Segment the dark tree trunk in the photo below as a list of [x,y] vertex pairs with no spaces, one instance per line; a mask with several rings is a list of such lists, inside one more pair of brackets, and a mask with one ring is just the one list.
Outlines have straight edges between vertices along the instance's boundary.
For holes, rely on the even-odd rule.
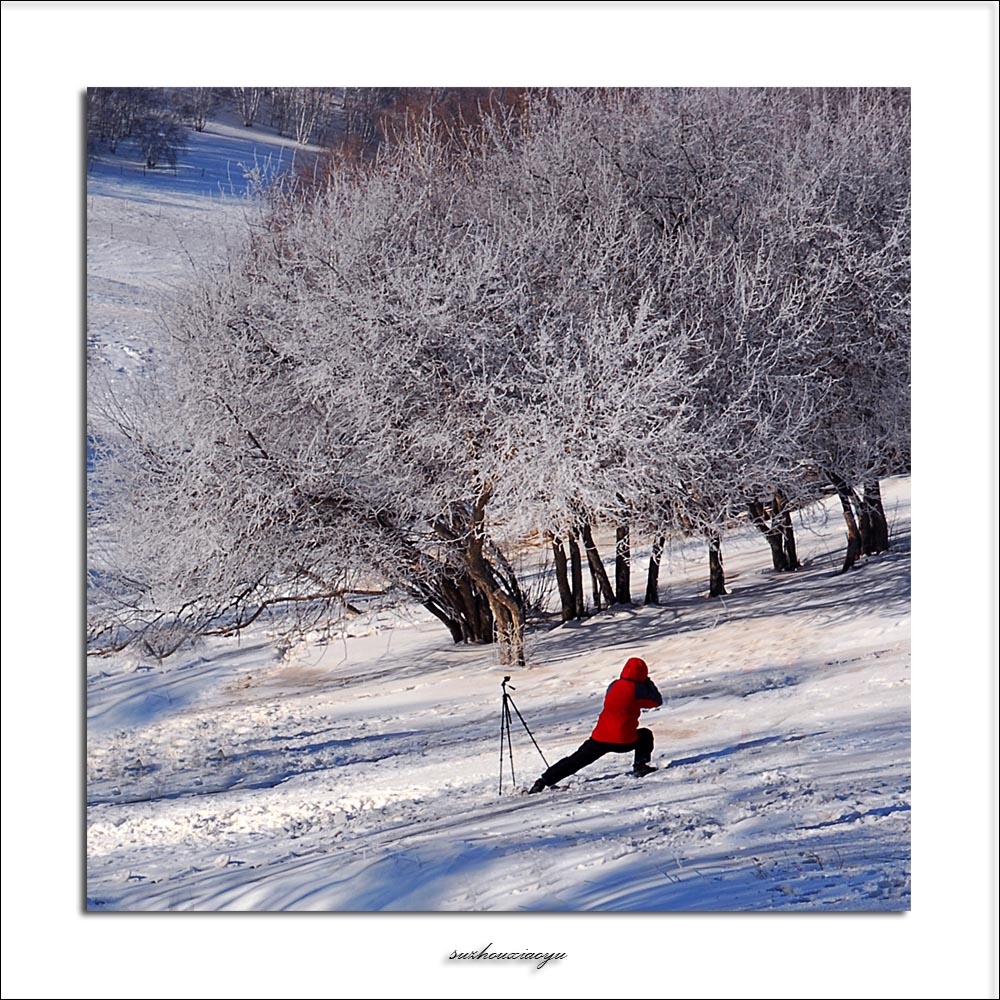
[[471,543],[467,555],[467,564],[477,589],[487,602],[493,619],[495,638],[500,647],[500,662],[504,665],[524,665],[524,636],[525,614],[523,605],[502,589],[497,582],[491,566],[478,549],[475,543]]
[[468,614],[473,623],[472,635],[469,641],[484,643],[489,643],[494,640],[495,624],[494,617],[489,604],[485,597],[473,584],[468,578],[462,578],[457,585],[464,606],[469,609]]
[[561,539],[555,536],[551,536],[551,542],[555,561],[556,579],[561,605],[561,616],[563,621],[571,620],[576,617],[575,601],[569,580],[567,555]]
[[582,522],[580,529],[588,562],[595,581],[595,595],[599,593],[609,607],[617,602],[606,571],[593,539],[589,524]]
[[[386,514],[380,513],[373,516],[378,528],[395,537],[400,547],[401,563],[398,568],[399,577],[411,593],[447,627],[455,642],[488,644],[494,642],[494,619],[490,604],[474,584],[471,574],[461,566],[466,545],[467,525],[462,523],[449,524],[443,520],[433,526],[446,547],[445,556],[436,558],[424,552],[396,532],[396,526]],[[322,497],[314,502],[322,505]]]
[[766,509],[763,503],[756,499],[751,501],[748,508],[752,521],[764,536],[770,547],[773,567],[776,572],[783,572],[798,569],[800,565],[798,560],[790,512],[781,492],[775,490],[769,523]]
[[520,588],[515,570],[498,547],[490,543],[490,558],[496,575],[505,591],[525,610],[527,606],[524,596]]
[[855,513],[860,541],[860,553],[866,555],[873,553],[872,525],[869,511],[856,492],[852,489],[851,493],[854,503]]
[[721,550],[721,537],[719,533],[711,530],[708,534],[709,564],[710,572],[710,587],[709,596],[724,596],[726,592],[724,568]]
[[648,568],[647,583],[644,601],[646,605],[659,605],[658,584],[660,562],[665,541],[664,536],[660,536],[654,540]]
[[582,620],[586,615],[586,609],[582,565],[582,557],[575,530],[571,531],[568,540],[570,559],[571,580],[575,617]]
[[777,490],[774,495],[774,516],[777,520],[781,534],[786,567],[790,571],[800,568],[791,517],[791,512],[781,492]]
[[494,624],[489,605],[471,584],[468,578],[449,577],[442,574],[433,586],[423,588],[423,605],[445,624],[456,643],[492,643],[494,638]]
[[601,611],[603,606],[600,584],[592,564],[588,562],[588,567],[590,574],[592,589],[592,600],[595,611]]
[[464,571],[444,571],[434,584],[423,584],[424,598],[430,595],[445,611],[445,615],[434,612],[448,624],[454,638],[456,632],[447,619],[453,618],[466,641],[490,642],[496,640],[500,648],[501,664],[524,665],[525,603],[513,570],[500,551],[490,545],[492,563],[486,553],[488,542],[484,529],[485,511],[492,493],[492,485],[486,481],[470,511],[454,515],[451,523],[440,521],[435,524],[435,530],[463,560]]
[[831,481],[836,489],[841,502],[848,536],[848,544],[842,571],[845,572],[853,568],[862,550],[860,530],[854,514],[852,503],[855,499],[853,490],[845,480],[838,475],[831,475]]
[[777,513],[772,516],[772,522],[768,523],[764,504],[755,498],[749,503],[748,508],[752,521],[768,542],[771,552],[773,569],[777,572],[783,572],[789,569],[783,545],[783,537]]
[[524,665],[524,635],[525,615],[523,606],[498,586],[489,563],[476,552],[474,547],[470,547],[468,558],[470,573],[475,581],[477,589],[487,602],[494,626],[495,640],[500,647],[500,662],[504,665]]
[[489,605],[467,577],[462,577],[452,580],[443,580],[441,588],[448,600],[450,607],[455,611],[462,631],[463,641],[471,643],[491,643],[494,639],[494,620]]
[[502,665],[525,665],[524,645],[525,611],[523,598],[515,582],[498,580],[496,573],[484,554],[485,537],[484,526],[484,513],[492,493],[492,485],[487,482],[483,486],[473,509],[471,526],[465,552],[465,564],[476,588],[487,600],[495,622],[496,639],[500,647],[500,661]]
[[630,561],[630,535],[628,523],[617,526],[616,534],[615,572],[616,576],[615,591],[617,602],[624,604],[631,604]]
[[869,523],[869,553],[879,553],[889,550],[889,539],[888,526],[881,497],[879,480],[875,478],[865,483],[864,490],[863,506],[867,512]]
[[444,623],[450,632],[454,643],[459,644],[465,641],[463,630],[459,621],[447,613],[444,608],[432,600],[426,600],[423,605]]
[[456,620],[448,616],[432,602],[425,602],[424,606],[439,618],[446,626],[450,631],[454,644],[460,644],[467,641],[460,623]]

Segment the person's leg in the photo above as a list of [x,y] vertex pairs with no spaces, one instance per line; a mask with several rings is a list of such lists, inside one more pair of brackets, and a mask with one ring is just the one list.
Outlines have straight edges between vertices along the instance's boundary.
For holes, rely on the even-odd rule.
[[575,752],[555,763],[544,772],[540,780],[546,786],[552,785],[592,763],[609,751],[610,746],[588,738]]
[[638,774],[645,774],[657,769],[649,764],[652,755],[653,745],[653,735],[649,729],[643,728],[637,731],[637,738],[634,742],[623,744],[604,744],[606,751],[621,753],[634,752],[633,771]]
[[651,760],[654,744],[652,731],[647,728],[640,728],[637,734],[637,738],[634,749],[634,759],[633,766],[636,767],[646,764]]
[[613,744],[602,744],[606,752],[623,753],[634,752],[634,766],[648,763],[651,758],[654,744],[652,732],[646,728],[642,728],[637,731],[637,739],[631,743]]

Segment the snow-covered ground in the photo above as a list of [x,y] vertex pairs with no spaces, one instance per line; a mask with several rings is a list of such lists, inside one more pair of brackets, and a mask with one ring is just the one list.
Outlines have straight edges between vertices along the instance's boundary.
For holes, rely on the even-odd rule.
[[259,187],[272,177],[286,170],[303,169],[313,162],[320,147],[301,144],[262,125],[245,128],[237,116],[230,112],[209,122],[202,132],[187,130],[176,165],[146,169],[141,152],[126,139],[113,154],[103,152],[90,156],[87,162],[87,193],[118,198],[124,197],[157,206],[165,202],[198,196],[240,198],[246,194],[248,185]]
[[103,154],[87,161],[87,317],[89,378],[114,380],[118,374],[136,371],[155,352],[157,342],[163,335],[159,320],[164,302],[194,278],[194,269],[221,263],[228,247],[240,239],[248,217],[257,211],[251,196],[277,174],[300,168],[315,157],[315,149],[300,146],[262,129],[246,129],[230,122],[211,122],[202,133],[187,131],[187,146],[176,168],[144,169],[141,157],[124,144],[117,155]]
[[[661,581],[667,585],[662,608],[637,607],[530,633],[528,667],[513,672],[516,701],[550,762],[576,748],[594,725],[606,686],[632,654],[645,657],[667,701],[648,716],[660,771],[640,782],[626,775],[628,760],[608,757],[541,796],[517,796],[508,772],[503,796],[498,795],[501,672],[493,648],[456,648],[436,619],[418,608],[357,618],[343,636],[280,650],[264,625],[157,662],[125,654],[87,662],[87,906],[94,910],[182,909],[459,910],[583,910],[908,909],[910,897],[909,596],[909,480],[885,483],[893,549],[847,576],[839,575],[844,526],[830,503],[804,512],[798,529],[804,568],[793,576],[772,573],[767,547],[753,529],[732,533],[724,545],[731,596],[705,599],[706,558],[701,543],[675,543]],[[95,162],[88,177],[88,330],[91,377],[134,375],[157,350],[159,303],[188,280],[192,264],[219,261],[253,208],[224,179],[277,151],[259,132],[214,124],[194,141],[182,167],[150,178],[128,163]],[[517,787],[528,785],[545,766],[515,717]],[[639,550],[635,578],[641,587],[645,555]]]
[[[607,685],[630,655],[644,656],[666,700],[645,717],[655,735],[657,773],[639,781],[627,775],[627,759],[607,757],[540,796],[514,794],[506,761],[504,796],[498,795],[501,671],[493,649],[455,647],[436,619],[414,613],[408,620],[357,619],[343,638],[303,643],[279,657],[264,628],[156,663],[129,656],[90,660],[88,678],[88,906],[94,909],[563,910],[907,909],[910,897],[909,582],[909,480],[885,484],[893,548],[846,577],[838,573],[842,527],[831,506],[811,510],[799,528],[803,570],[783,577],[771,572],[767,548],[753,531],[726,539],[731,595],[719,601],[703,598],[705,561],[699,544],[675,548],[664,607],[619,611],[533,633],[528,667],[512,672],[516,703],[550,762],[576,748],[593,726]],[[518,788],[530,784],[544,766],[515,715],[514,762]]]

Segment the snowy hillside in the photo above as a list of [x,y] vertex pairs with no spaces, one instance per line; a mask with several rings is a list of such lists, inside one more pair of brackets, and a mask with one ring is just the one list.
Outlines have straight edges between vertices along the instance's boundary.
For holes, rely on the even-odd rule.
[[[893,549],[842,576],[843,521],[830,503],[804,512],[798,530],[802,571],[774,575],[766,546],[754,529],[731,533],[724,544],[730,596],[707,600],[705,553],[700,543],[674,545],[660,582],[669,584],[661,609],[636,607],[529,633],[528,666],[513,673],[514,698],[551,764],[590,735],[606,687],[632,654],[645,658],[666,702],[645,718],[655,735],[658,772],[640,781],[626,775],[628,760],[609,756],[538,797],[514,794],[506,761],[504,796],[498,796],[501,671],[493,648],[456,646],[423,608],[360,616],[340,635],[281,650],[263,625],[158,662],[127,653],[87,661],[87,904],[89,909],[577,910],[907,909],[910,897],[909,596],[909,480],[885,483]],[[192,261],[218,261],[251,207],[222,181],[267,153],[267,137],[210,126],[176,177],[94,164],[88,189],[88,328],[92,377],[138,371],[158,342],[158,303],[185,281]],[[545,766],[515,717],[515,763],[518,790],[527,787]]]
[[210,265],[222,259],[227,244],[237,239],[247,216],[256,210],[247,196],[273,176],[298,165],[313,152],[259,129],[248,129],[213,121],[203,133],[187,132],[187,147],[176,169],[145,170],[135,153],[94,157],[87,164],[87,317],[90,376],[99,378],[120,371],[135,371],[163,333],[157,320],[163,301],[192,278],[194,262]]
[[[800,531],[805,568],[791,577],[772,574],[766,549],[753,534],[726,540],[733,593],[722,601],[705,599],[700,545],[676,553],[665,607],[623,611],[533,634],[528,667],[514,674],[515,700],[551,764],[590,734],[606,686],[629,655],[643,655],[666,700],[644,718],[655,734],[657,773],[639,781],[627,775],[626,758],[607,757],[538,797],[497,790],[501,672],[492,649],[454,647],[437,621],[420,615],[396,622],[360,619],[343,639],[301,645],[278,658],[263,629],[158,663],[127,657],[92,660],[88,677],[88,906],[93,909],[558,910],[906,909],[910,895],[909,642],[909,481],[887,482],[886,502],[893,524],[893,550],[846,577],[837,573],[842,530],[831,509],[812,510]],[[519,787],[528,785],[544,767],[515,717],[515,765]]]

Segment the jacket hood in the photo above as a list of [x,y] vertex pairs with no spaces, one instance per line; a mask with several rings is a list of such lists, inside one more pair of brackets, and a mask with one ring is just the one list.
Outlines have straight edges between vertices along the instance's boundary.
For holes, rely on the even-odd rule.
[[625,664],[621,674],[621,679],[644,682],[648,679],[648,667],[643,659],[636,657],[631,657]]

